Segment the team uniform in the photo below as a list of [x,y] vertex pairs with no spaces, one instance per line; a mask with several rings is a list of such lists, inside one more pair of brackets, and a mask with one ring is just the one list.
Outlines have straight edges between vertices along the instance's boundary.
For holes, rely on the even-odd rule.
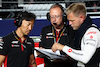
[[65,46],[63,49],[64,53],[65,51],[66,53],[67,54],[74,59],[78,61],[78,64],[76,64],[80,67],[100,67],[99,62],[100,64],[100,57],[99,59],[100,55],[100,32],[98,28],[97,29],[96,25],[94,25],[89,17],[88,16],[84,22],[77,31],[76,34],[74,41],[74,43],[75,47],[71,48],[72,47]]
[[[62,28],[60,32],[57,32],[52,25],[47,26],[42,29],[41,34],[41,41],[39,45],[39,47],[42,47],[46,49],[51,49],[51,48],[54,43],[55,42],[56,42],[66,45],[67,44],[68,46],[71,42],[74,36],[74,32],[72,28],[68,25],[65,24],[63,28],[63,30]],[[61,66],[65,67],[64,66],[66,67],[68,64],[69,67],[73,67],[72,61],[71,60],[67,60],[62,62],[51,62],[49,59],[45,58],[44,57],[45,67],[63,67]],[[65,53],[61,52],[59,53],[63,54]]]
[[16,31],[13,32],[10,34],[2,38],[2,40],[0,42],[0,55],[5,55],[6,57],[4,64],[5,66],[3,67],[29,67],[29,58],[31,54],[34,54],[34,50],[33,52],[34,48],[34,43],[32,39],[27,36],[25,36],[26,40],[25,38],[24,42],[21,42],[21,40],[17,35],[15,32]]

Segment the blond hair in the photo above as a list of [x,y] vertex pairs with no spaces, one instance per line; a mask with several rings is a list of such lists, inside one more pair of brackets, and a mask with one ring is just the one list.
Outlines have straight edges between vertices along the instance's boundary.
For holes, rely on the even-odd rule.
[[85,18],[86,16],[86,12],[87,12],[86,8],[85,3],[72,3],[66,10],[66,14],[68,14],[72,12],[74,13],[74,16],[79,16],[77,15],[83,14]]

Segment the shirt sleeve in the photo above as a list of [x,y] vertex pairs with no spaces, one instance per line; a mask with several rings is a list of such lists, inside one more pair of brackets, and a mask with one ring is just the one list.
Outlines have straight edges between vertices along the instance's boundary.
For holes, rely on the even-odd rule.
[[0,41],[0,54],[3,55],[7,55],[9,47],[9,45],[8,47],[9,42],[6,42],[8,41],[4,38],[3,37]]
[[32,38],[30,38],[31,44],[31,54],[34,54],[34,40],[33,42]]
[[42,29],[40,37],[42,37],[40,39],[41,41],[39,43],[39,47],[43,47],[44,48],[45,43],[45,39],[46,35],[44,29]]
[[87,63],[91,58],[94,54],[96,50],[97,46],[98,48],[98,43],[100,40],[99,41],[100,34],[99,30],[94,28],[89,28],[91,29],[88,29],[82,39],[81,44],[81,50],[76,50],[70,47],[66,46],[63,48],[63,51],[71,57],[76,60],[84,63]]

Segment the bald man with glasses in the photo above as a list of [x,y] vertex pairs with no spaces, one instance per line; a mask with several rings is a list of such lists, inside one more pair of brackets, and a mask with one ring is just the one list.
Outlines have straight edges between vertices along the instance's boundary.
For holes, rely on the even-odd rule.
[[[55,4],[51,6],[49,13],[47,13],[47,18],[51,23],[51,25],[49,25],[43,28],[41,32],[41,41],[39,45],[40,48],[49,49],[51,49],[52,46],[55,42],[63,44],[70,44],[73,38],[74,34],[74,32],[72,28],[66,23],[67,21],[67,16],[64,12],[64,10],[62,6],[58,4]],[[59,60],[61,61],[56,60],[51,62],[50,60],[45,57],[44,56],[45,67],[60,67],[64,66],[62,67],[66,66],[73,67],[73,61],[69,59],[65,61]],[[60,51],[61,54],[66,54],[64,52]]]

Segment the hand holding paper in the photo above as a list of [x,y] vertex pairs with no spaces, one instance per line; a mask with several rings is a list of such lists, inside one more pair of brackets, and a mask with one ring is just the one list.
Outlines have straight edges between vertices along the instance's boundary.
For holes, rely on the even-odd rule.
[[62,45],[59,43],[54,43],[51,49],[52,49],[53,52],[56,52],[57,50],[61,50],[61,52],[64,47],[64,45]]
[[54,52],[50,49],[41,49],[37,48],[37,50],[35,47],[35,50],[39,52],[46,57],[51,60],[57,60],[58,59],[65,60],[69,59],[67,57],[67,55],[60,55],[60,54],[59,50],[55,52]]

